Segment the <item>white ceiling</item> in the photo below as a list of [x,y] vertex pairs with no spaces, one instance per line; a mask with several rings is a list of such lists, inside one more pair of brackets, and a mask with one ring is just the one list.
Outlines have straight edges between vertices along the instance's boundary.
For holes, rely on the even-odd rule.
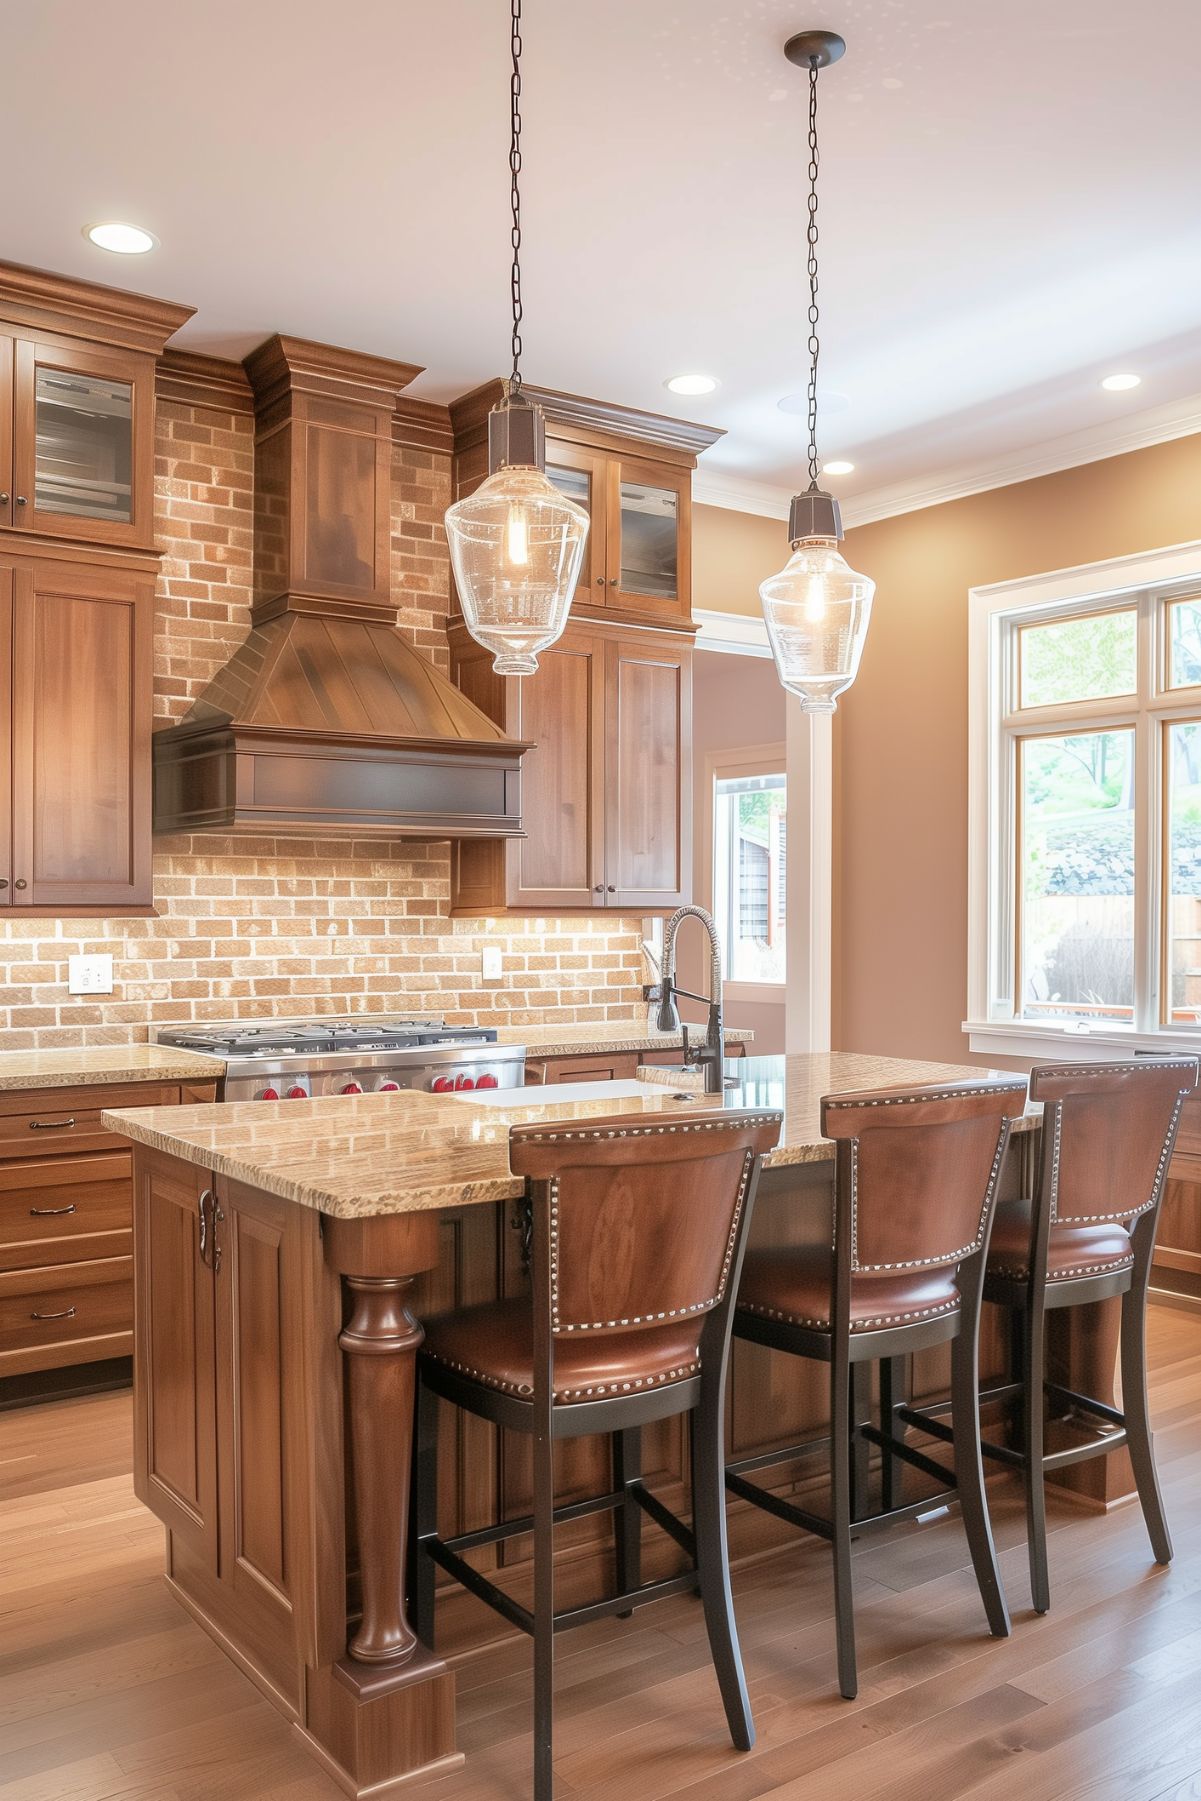
[[[975,469],[1029,468],[1034,448],[1066,436],[1083,448],[1193,416],[1183,402],[1201,394],[1200,3],[1188,0],[850,0],[580,0],[525,0],[526,375],[546,385],[709,421],[729,434],[704,460],[713,478],[768,505],[802,477],[804,422],[775,403],[804,386],[804,76],[780,55],[785,36],[815,22],[843,31],[849,54],[822,78],[823,387],[835,394],[822,431],[823,454],[857,462],[843,495],[933,491]],[[181,0],[32,0],[5,39],[0,79],[0,256],[196,304],[180,343],[235,357],[277,329],[426,364],[414,393],[446,399],[506,367],[508,6],[496,0]],[[105,217],[143,223],[162,239],[152,256],[122,260],[83,241],[80,226]],[[663,378],[699,368],[722,378],[718,393],[699,402],[667,395]],[[1144,375],[1133,394],[1102,394],[1098,377],[1121,367]]]

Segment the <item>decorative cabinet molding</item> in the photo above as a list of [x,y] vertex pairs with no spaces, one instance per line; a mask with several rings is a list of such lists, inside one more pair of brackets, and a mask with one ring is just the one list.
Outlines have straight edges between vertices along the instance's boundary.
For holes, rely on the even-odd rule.
[[691,640],[579,622],[539,659],[539,673],[529,678],[504,678],[493,673],[490,657],[457,622],[451,626],[452,670],[461,689],[511,736],[533,745],[523,758],[523,838],[455,845],[452,860],[452,906],[462,913],[672,910],[687,898],[691,877]]

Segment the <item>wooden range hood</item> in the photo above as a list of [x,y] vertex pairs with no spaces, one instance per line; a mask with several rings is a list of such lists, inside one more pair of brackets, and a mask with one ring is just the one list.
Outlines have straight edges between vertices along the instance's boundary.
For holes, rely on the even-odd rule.
[[154,733],[154,821],[156,832],[203,831],[440,838],[520,836],[520,759],[527,745],[512,741],[400,635],[390,589],[392,424],[399,393],[421,371],[414,366],[276,336],[251,355],[244,364],[256,399],[254,591],[250,634],[179,723]]

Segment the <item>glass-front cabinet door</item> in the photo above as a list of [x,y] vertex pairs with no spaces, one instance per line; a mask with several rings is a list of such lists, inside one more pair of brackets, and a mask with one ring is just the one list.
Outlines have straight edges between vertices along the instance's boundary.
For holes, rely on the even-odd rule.
[[607,605],[655,616],[687,616],[691,606],[689,561],[691,472],[624,458],[612,464],[607,554],[609,579],[606,589]]
[[12,524],[18,529],[105,543],[150,544],[152,540],[153,409],[153,359],[133,353],[85,350],[46,340],[18,340],[15,344]]
[[605,494],[607,461],[603,456],[574,445],[548,438],[546,449],[546,475],[555,487],[568,498],[585,508],[591,520],[575,598],[581,604],[604,605],[606,589],[605,544]]

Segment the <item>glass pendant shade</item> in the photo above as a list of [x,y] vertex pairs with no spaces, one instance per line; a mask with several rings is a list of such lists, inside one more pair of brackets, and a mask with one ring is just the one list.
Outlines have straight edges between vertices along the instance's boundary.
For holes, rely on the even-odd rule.
[[524,675],[537,671],[537,654],[556,641],[564,630],[580,572],[590,519],[585,509],[559,492],[538,466],[512,465],[499,468],[472,494],[453,504],[445,517],[455,583],[467,630],[494,655],[494,669],[501,674]]
[[875,584],[871,579],[852,570],[839,551],[836,538],[796,541],[785,569],[763,582],[759,590],[770,643],[782,686],[799,698],[806,713],[833,713],[838,695],[855,680],[868,627]]

